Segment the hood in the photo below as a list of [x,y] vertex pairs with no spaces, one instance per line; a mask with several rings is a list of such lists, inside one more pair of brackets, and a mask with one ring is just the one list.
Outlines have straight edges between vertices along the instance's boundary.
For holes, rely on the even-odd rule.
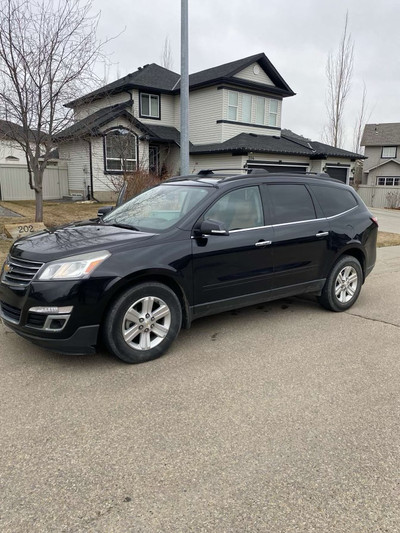
[[48,230],[17,240],[12,247],[10,253],[13,257],[42,262],[47,262],[70,256],[86,253],[97,250],[111,250],[122,245],[127,244],[132,245],[152,238],[156,234],[137,231],[117,227],[99,224],[98,222],[86,222],[72,224],[52,230]]

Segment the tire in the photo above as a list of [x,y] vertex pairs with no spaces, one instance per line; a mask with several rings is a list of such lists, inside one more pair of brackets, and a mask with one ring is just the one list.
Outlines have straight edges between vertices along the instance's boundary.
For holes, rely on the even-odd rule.
[[114,301],[109,310],[104,323],[104,340],[109,351],[118,358],[127,363],[135,364],[149,361],[159,357],[168,349],[180,331],[182,320],[182,312],[181,305],[177,296],[169,287],[157,282],[147,282],[133,287],[125,292]]
[[327,309],[336,312],[341,312],[350,308],[356,301],[359,295],[363,281],[363,274],[361,266],[358,260],[351,256],[342,256],[333,267],[326,281],[321,294],[318,299],[320,304]]

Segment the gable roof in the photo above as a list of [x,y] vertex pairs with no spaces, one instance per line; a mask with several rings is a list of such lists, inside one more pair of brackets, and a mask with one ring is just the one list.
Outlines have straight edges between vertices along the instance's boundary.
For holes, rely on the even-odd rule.
[[138,70],[87,94],[66,104],[65,107],[73,107],[87,102],[91,102],[104,97],[106,95],[111,95],[125,91],[133,88],[144,89],[151,89],[160,92],[171,92],[180,78],[179,74],[173,72],[154,63],[139,67]]
[[[189,86],[191,90],[223,82],[240,86],[257,88],[278,94],[284,97],[296,95],[268,59],[264,53],[260,53],[242,59],[227,63],[189,75]],[[139,68],[138,70],[66,104],[65,107],[73,107],[102,98],[107,95],[112,95],[135,88],[141,90],[153,90],[161,93],[180,94],[180,75],[156,64],[152,63]],[[257,61],[276,86],[269,86],[233,77],[239,72]]]
[[103,108],[79,121],[78,121],[55,136],[55,140],[66,140],[82,138],[89,136],[95,136],[101,134],[101,128],[116,118],[124,117],[140,130],[146,133],[151,134],[150,130],[142,123],[137,120],[128,110],[128,109],[132,104],[131,100],[123,103],[117,104]]
[[268,87],[269,90],[276,91],[285,96],[293,96],[295,94],[278,72],[264,53],[254,55],[195,73],[189,76],[189,84],[192,89],[201,87],[221,82],[233,82],[238,85],[259,85],[265,90],[265,85],[247,81],[237,78],[231,79],[242,70],[256,62],[260,65],[275,85],[275,89],[272,87]]
[[395,159],[390,159],[388,160],[383,162],[375,166],[365,170],[366,173],[368,173],[373,170],[375,170],[388,164],[389,163],[394,163],[400,165],[400,161],[399,161]]
[[129,101],[103,108],[75,123],[58,134],[54,140],[73,140],[102,134],[102,128],[114,119],[122,117],[128,120],[131,124],[144,133],[148,140],[162,142],[175,142],[178,146],[180,143],[180,133],[175,127],[156,125],[150,125],[144,124],[135,118],[129,110],[133,104]]
[[383,123],[381,124],[366,124],[364,130],[360,145],[364,146],[381,146],[400,145],[400,123]]
[[259,135],[251,133],[242,133],[222,143],[218,143],[194,146],[190,152],[195,154],[234,152],[244,154],[250,152],[306,156],[315,159],[322,159],[328,157],[346,158],[355,159],[365,159],[365,156],[327,145],[314,141],[298,140],[300,136],[295,134],[292,136],[285,135],[277,136]]

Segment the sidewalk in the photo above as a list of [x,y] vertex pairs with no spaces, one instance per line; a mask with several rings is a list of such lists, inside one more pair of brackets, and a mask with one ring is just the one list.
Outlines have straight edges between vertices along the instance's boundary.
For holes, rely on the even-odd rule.
[[372,272],[371,276],[385,273],[390,272],[400,272],[400,246],[392,246],[390,247],[383,247],[377,249],[377,259],[375,267]]

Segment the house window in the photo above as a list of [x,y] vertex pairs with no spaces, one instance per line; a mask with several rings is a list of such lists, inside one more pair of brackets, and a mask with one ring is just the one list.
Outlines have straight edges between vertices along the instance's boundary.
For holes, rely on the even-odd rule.
[[228,102],[228,119],[231,120],[237,121],[238,117],[238,94],[237,92],[229,91]]
[[248,94],[243,94],[242,97],[242,122],[249,123],[251,123],[252,113],[252,96]]
[[160,119],[160,99],[159,95],[142,93],[140,95],[140,116],[143,117],[153,118]]
[[381,158],[396,158],[397,156],[397,147],[393,146],[383,146],[382,149],[382,153]]
[[256,97],[256,121],[255,119],[256,124],[264,124],[265,118],[265,98],[261,97]]
[[274,99],[270,99],[269,104],[269,126],[273,126],[273,127],[277,126],[278,105],[278,101]]
[[106,171],[119,173],[136,171],[137,165],[137,136],[123,128],[118,128],[110,131],[105,135],[105,167]]
[[377,177],[377,185],[386,186],[400,186],[400,177]]

